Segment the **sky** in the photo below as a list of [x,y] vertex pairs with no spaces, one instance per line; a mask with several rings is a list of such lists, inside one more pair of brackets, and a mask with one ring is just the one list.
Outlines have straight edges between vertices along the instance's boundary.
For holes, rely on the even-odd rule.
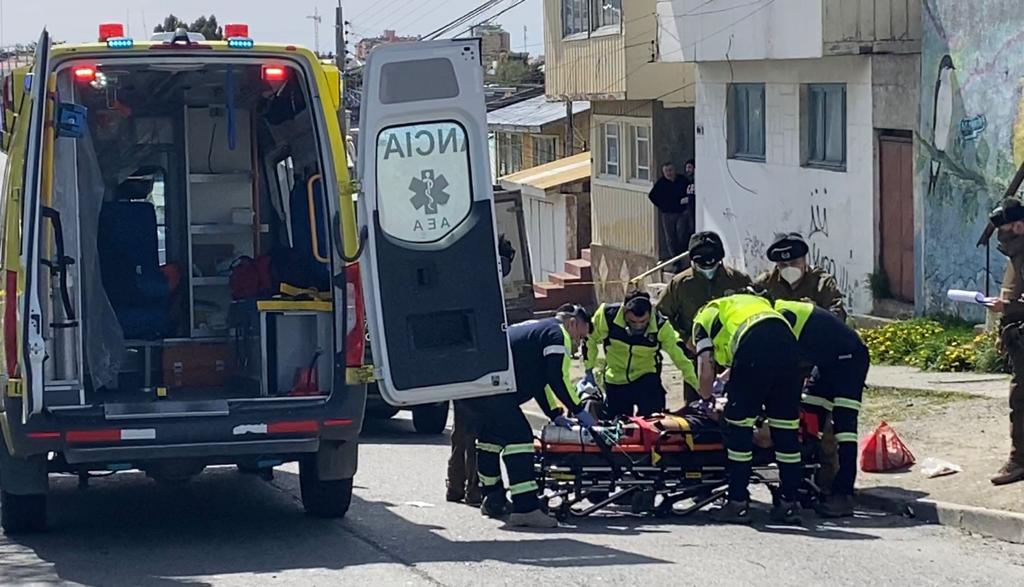
[[[201,15],[215,14],[221,24],[229,22],[244,22],[250,24],[250,35],[259,40],[300,44],[314,48],[313,20],[308,18],[317,9],[324,19],[320,27],[320,47],[323,52],[333,52],[334,10],[338,2],[330,0],[288,0],[284,2],[233,0],[0,0],[0,46],[34,41],[45,25],[54,39],[70,42],[95,41],[100,22],[121,22],[127,24],[131,35],[139,39],[172,12],[181,19],[191,21]],[[345,19],[351,21],[350,43],[363,37],[379,35],[385,28],[394,29],[401,35],[425,34],[477,7],[483,0],[343,0]],[[511,33],[512,50],[522,51],[524,46],[523,27],[527,27],[526,49],[532,54],[543,53],[543,0],[527,0],[495,20]],[[486,15],[493,14],[513,4],[516,0],[504,0]]]

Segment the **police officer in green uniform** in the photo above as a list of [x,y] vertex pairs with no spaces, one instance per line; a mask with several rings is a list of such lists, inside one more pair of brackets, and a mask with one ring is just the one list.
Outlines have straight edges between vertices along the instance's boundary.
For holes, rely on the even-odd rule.
[[789,322],[798,341],[803,358],[817,368],[820,377],[814,389],[816,395],[806,394],[803,399],[808,411],[819,416],[820,421],[829,416],[834,420],[834,437],[838,445],[838,468],[829,488],[829,495],[817,508],[818,513],[824,517],[836,518],[853,516],[854,510],[853,494],[857,470],[858,422],[863,390],[870,365],[869,351],[855,331],[848,327],[834,314],[807,302],[776,300],[774,306]]
[[845,322],[847,318],[844,297],[834,276],[819,268],[811,268],[807,261],[809,246],[800,233],[777,234],[775,241],[767,248],[766,255],[769,261],[775,263],[775,269],[758,277],[754,284],[757,289],[766,291],[771,299],[794,300],[809,300],[817,306],[832,312],[841,320]]
[[694,320],[692,339],[696,349],[700,396],[708,401],[712,397],[717,365],[728,367],[725,389],[728,399],[724,414],[726,425],[725,440],[728,462],[728,503],[712,514],[718,521],[746,523],[750,520],[748,486],[752,470],[753,450],[753,430],[757,417],[766,412],[780,472],[781,498],[772,511],[772,519],[777,522],[796,523],[800,522],[798,498],[801,480],[801,455],[798,434],[802,375],[799,365],[799,350],[793,331],[786,320],[767,299],[751,294],[736,294],[712,301],[699,311]]
[[[710,301],[724,296],[742,291],[751,285],[751,279],[743,272],[724,265],[725,251],[721,237],[715,232],[706,231],[695,234],[689,241],[689,253],[691,266],[674,277],[662,295],[656,309],[668,319],[678,333],[687,337],[692,331],[694,317],[701,308]],[[687,385],[683,394],[688,404],[697,399],[696,390]]]
[[665,411],[666,392],[661,379],[661,351],[665,351],[675,365],[683,374],[684,381],[694,388],[698,385],[694,365],[684,354],[679,342],[679,335],[665,317],[655,311],[647,292],[635,291],[627,295],[623,303],[600,305],[593,318],[594,328],[586,343],[587,382],[593,383],[593,372],[600,348],[604,349],[607,364],[604,374],[606,401],[606,415],[613,418],[619,416],[647,416]]
[[1009,358],[1012,368],[1012,376],[1009,393],[1011,450],[1007,461],[991,479],[994,485],[1004,485],[1024,480],[1024,206],[1017,198],[1008,198],[990,216],[990,221],[997,228],[998,250],[1009,258],[1002,283],[1000,297],[991,301],[991,309],[1002,315],[1000,321],[1000,347]]

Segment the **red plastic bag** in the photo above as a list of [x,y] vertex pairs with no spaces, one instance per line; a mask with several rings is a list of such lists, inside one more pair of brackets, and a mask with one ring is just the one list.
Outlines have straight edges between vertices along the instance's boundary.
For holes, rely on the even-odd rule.
[[884,472],[902,469],[913,465],[916,461],[914,456],[895,431],[887,422],[882,421],[871,434],[863,440],[860,448],[861,470],[865,472]]

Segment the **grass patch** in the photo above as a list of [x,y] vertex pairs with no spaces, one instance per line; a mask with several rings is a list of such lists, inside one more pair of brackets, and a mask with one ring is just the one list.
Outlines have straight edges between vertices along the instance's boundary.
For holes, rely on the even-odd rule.
[[944,410],[953,404],[975,400],[974,395],[953,391],[929,391],[906,389],[878,388],[870,386],[865,389],[860,417],[865,426],[874,426],[883,420],[892,423],[928,417]]
[[940,317],[933,319],[916,319],[894,323],[880,328],[861,331],[861,336],[871,353],[874,363],[915,366],[921,369],[944,372],[1006,372],[1006,365],[997,349],[998,334],[994,331],[989,331],[976,336],[972,326],[956,318]]

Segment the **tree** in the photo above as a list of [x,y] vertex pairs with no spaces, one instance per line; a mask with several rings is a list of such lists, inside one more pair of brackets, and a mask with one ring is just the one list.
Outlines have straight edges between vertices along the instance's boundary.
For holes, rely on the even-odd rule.
[[162,24],[158,24],[154,29],[154,33],[169,32],[176,32],[178,29],[186,26],[184,22],[174,15],[171,14],[165,18]]
[[524,83],[529,77],[529,67],[523,62],[519,60],[506,59],[498,64],[498,68],[495,72],[495,76],[498,80],[498,83],[512,85]]
[[154,32],[158,33],[163,32],[175,32],[180,28],[185,28],[190,32],[194,32],[201,33],[208,40],[223,40],[223,28],[219,26],[215,15],[205,16],[201,16],[189,25],[185,22],[172,14],[165,18],[162,24],[158,25],[154,28]]

